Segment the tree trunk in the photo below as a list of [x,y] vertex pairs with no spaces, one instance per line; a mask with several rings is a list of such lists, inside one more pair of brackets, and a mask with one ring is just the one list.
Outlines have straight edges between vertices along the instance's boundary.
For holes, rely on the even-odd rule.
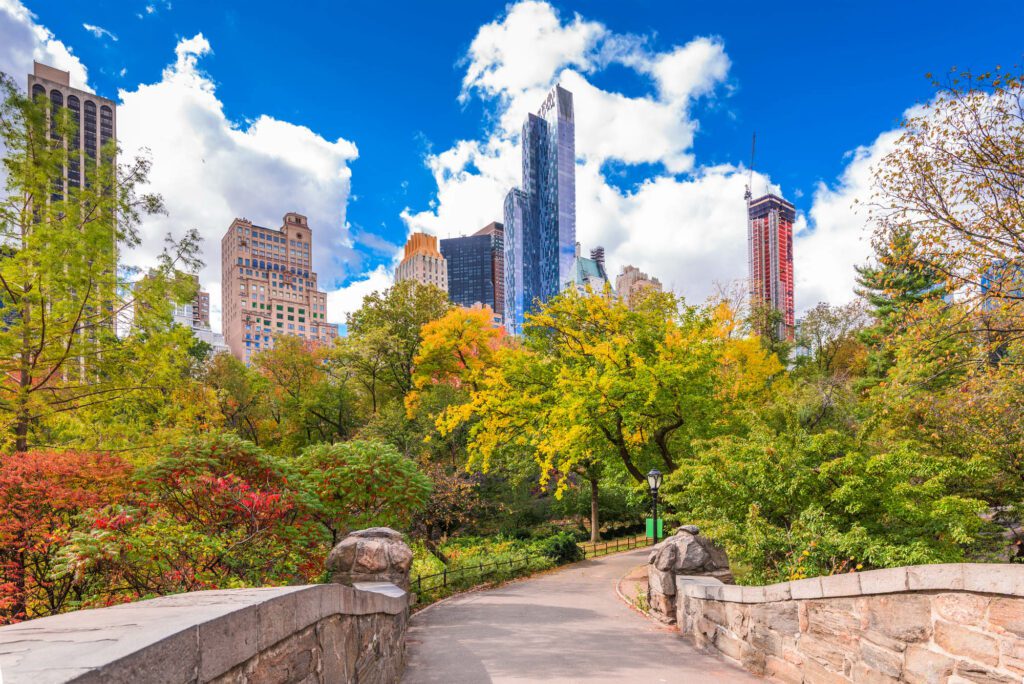
[[596,476],[590,478],[591,508],[591,542],[596,542],[600,540],[600,529],[598,499],[599,489],[598,480]]
[[429,536],[424,537],[424,545],[427,549],[433,555],[445,565],[449,565],[450,560],[446,556]]

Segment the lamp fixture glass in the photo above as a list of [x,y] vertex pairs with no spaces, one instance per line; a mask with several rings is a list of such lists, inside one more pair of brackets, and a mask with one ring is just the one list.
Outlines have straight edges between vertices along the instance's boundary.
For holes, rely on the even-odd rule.
[[655,492],[659,489],[662,482],[662,473],[656,469],[652,469],[647,475],[647,480],[651,491]]

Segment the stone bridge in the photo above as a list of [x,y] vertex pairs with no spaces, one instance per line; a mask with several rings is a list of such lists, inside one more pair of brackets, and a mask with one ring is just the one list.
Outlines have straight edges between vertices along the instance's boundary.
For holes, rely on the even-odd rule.
[[[396,531],[378,527],[349,535],[328,557],[333,582],[325,585],[194,592],[101,609],[79,611],[0,628],[0,671],[3,684],[45,683],[252,682],[268,683],[361,682],[455,683],[496,682],[754,682],[763,679],[788,682],[930,682],[1006,684],[1024,679],[1024,566],[967,564],[919,566],[804,580],[763,587],[733,587],[721,554],[693,528],[683,528],[653,551],[639,550],[587,561],[496,588],[459,595],[409,617],[408,573],[412,555]],[[627,606],[619,578],[646,565],[649,577],[649,601],[658,622]]]

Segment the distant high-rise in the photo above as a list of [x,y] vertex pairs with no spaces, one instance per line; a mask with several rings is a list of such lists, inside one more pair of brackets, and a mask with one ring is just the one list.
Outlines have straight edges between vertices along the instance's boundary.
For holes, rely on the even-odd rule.
[[571,92],[557,86],[549,92],[537,113],[528,115],[522,130],[522,188],[514,188],[506,195],[504,210],[505,236],[505,324],[510,334],[520,334],[526,314],[539,302],[544,302],[558,293],[561,284],[573,280],[576,251],[575,210],[575,146],[573,97]]
[[447,280],[449,299],[458,306],[471,307],[477,304],[489,306],[496,315],[502,316],[504,306],[504,271],[503,224],[493,222],[471,236],[444,239],[440,240],[440,251],[447,265]]
[[599,247],[591,251],[591,258],[582,257],[579,243],[576,244],[575,255],[571,278],[562,283],[562,290],[574,289],[581,294],[586,294],[589,287],[591,293],[602,294],[609,281],[604,265],[603,256],[603,247]]
[[660,292],[664,289],[662,283],[656,278],[651,277],[634,266],[628,264],[617,277],[615,287],[617,292],[628,308],[633,309],[647,292],[653,291]]
[[[66,106],[78,133],[66,141],[70,153],[64,181],[53,186],[52,199],[57,200],[63,199],[71,188],[79,188],[90,182],[90,175],[86,173],[90,164],[94,167],[99,164],[103,147],[110,141],[116,139],[116,106],[113,101],[70,86],[70,73],[34,61],[34,70],[28,77],[28,91],[33,98],[45,97],[50,101],[53,115]],[[50,133],[55,140],[58,136],[55,120]]]
[[445,259],[438,249],[438,241],[436,237],[422,232],[412,233],[407,241],[404,250],[404,257],[396,269],[395,276],[395,281],[415,280],[423,284],[433,285],[447,292],[448,288],[448,274]]
[[235,218],[222,239],[222,309],[224,337],[232,354],[247,365],[256,353],[273,347],[276,338],[285,335],[294,335],[312,344],[329,344],[338,334],[337,326],[326,322],[326,293],[317,289],[317,273],[311,271],[312,248],[311,229],[305,216],[291,212],[284,215],[283,224],[278,230],[259,226],[246,219]]
[[795,220],[795,207],[789,202],[773,194],[768,194],[754,200],[748,200],[748,250],[751,304],[762,304],[778,312],[780,316],[774,330],[761,332],[773,332],[777,339],[793,340],[795,332],[793,249],[793,224]]

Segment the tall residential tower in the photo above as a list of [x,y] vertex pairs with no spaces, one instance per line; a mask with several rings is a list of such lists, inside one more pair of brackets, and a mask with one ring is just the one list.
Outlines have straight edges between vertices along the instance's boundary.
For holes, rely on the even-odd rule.
[[276,229],[259,226],[246,219],[235,218],[222,240],[222,309],[224,338],[232,354],[248,365],[255,353],[273,347],[275,339],[283,335],[294,335],[312,344],[330,343],[338,335],[337,326],[326,322],[326,293],[317,288],[317,274],[311,270],[312,251],[311,231],[305,216],[293,212],[285,215],[282,226]]
[[795,332],[794,281],[793,258],[793,224],[795,220],[795,209],[793,204],[773,194],[768,194],[756,199],[748,199],[748,251],[750,286],[750,303],[763,305],[778,312],[778,320],[773,330],[761,332],[772,332],[778,340],[793,340]]
[[522,187],[512,189],[506,197],[504,208],[505,240],[505,326],[511,334],[520,334],[525,316],[539,302],[544,302],[557,294],[562,283],[574,280],[574,266],[576,254],[575,205],[575,148],[573,94],[557,85],[549,93],[536,114],[529,114],[522,128]]

